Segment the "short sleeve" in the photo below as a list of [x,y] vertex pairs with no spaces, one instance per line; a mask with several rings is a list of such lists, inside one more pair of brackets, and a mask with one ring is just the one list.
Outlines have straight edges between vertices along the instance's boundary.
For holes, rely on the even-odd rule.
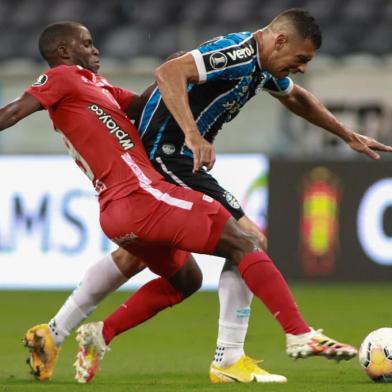
[[248,75],[257,54],[256,43],[254,39],[250,33],[237,33],[214,39],[200,46],[199,48],[189,52],[193,56],[199,75],[199,82],[203,83],[205,81],[219,78],[226,79],[236,78]]
[[56,104],[68,96],[72,91],[72,85],[70,81],[69,73],[71,72],[71,68],[66,66],[60,66],[51,69],[39,76],[35,83],[34,83],[25,91],[37,99],[45,109],[47,109]]
[[288,95],[290,94],[294,86],[294,84],[291,78],[287,77],[282,78],[278,79],[273,77],[270,77],[263,86],[263,90],[272,93],[272,94],[281,96]]

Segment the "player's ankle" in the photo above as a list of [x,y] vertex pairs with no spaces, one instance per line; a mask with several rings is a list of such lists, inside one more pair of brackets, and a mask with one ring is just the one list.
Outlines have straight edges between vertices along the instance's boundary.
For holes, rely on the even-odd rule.
[[238,361],[244,354],[243,345],[237,346],[233,346],[227,345],[217,344],[215,352],[213,361],[214,365],[223,368],[229,367]]
[[304,333],[298,334],[293,334],[287,333],[286,336],[286,342],[287,346],[289,346],[295,344],[303,344],[313,337],[314,333],[315,335],[315,330],[311,328],[310,327],[310,331]]
[[306,329],[302,328],[295,330],[291,331],[288,333],[286,333],[286,336],[294,336],[299,337],[306,336],[310,333],[315,332],[313,331],[315,330],[308,326]]
[[114,329],[112,328],[111,327],[108,322],[103,321],[102,336],[104,341],[107,346],[109,346],[112,340],[116,335],[116,333]]
[[69,334],[59,328],[55,320],[56,319],[51,319],[48,324],[50,334],[54,343],[57,347],[61,347]]

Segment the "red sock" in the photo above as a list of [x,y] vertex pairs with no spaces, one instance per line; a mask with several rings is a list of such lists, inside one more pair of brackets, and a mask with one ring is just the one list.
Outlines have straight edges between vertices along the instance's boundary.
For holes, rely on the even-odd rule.
[[108,317],[104,320],[103,335],[106,344],[109,344],[112,339],[119,334],[149,319],[162,310],[170,306],[172,306],[182,301],[183,297],[182,293],[176,289],[164,278],[158,278],[149,282],[143,286],[135,293],[122,305]]
[[309,327],[302,317],[286,282],[279,271],[266,253],[262,252],[253,252],[244,257],[241,261],[238,268],[242,277],[249,288],[267,307],[281,325],[285,333],[295,334],[296,335],[310,331]]

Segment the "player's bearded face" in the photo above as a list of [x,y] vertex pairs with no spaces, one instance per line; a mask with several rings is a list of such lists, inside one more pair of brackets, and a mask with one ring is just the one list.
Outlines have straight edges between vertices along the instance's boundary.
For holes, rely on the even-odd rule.
[[81,27],[72,42],[70,47],[72,60],[75,65],[79,65],[97,74],[100,66],[99,59],[99,53],[98,49],[94,46],[92,38],[90,33],[85,27]]
[[300,73],[304,73],[308,63],[313,57],[316,50],[311,40],[307,39],[299,39],[295,40],[290,40],[282,45],[275,48],[275,49],[271,56],[269,70],[272,75],[279,78],[285,77],[291,74]]

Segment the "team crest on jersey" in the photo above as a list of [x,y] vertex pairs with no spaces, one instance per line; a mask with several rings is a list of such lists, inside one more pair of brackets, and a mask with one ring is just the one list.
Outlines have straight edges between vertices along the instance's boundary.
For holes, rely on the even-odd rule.
[[112,241],[116,243],[117,245],[121,247],[125,247],[128,245],[134,245],[135,241],[137,241],[138,237],[139,236],[132,232],[128,234],[126,234],[123,236],[112,238]]
[[174,145],[172,144],[164,144],[162,147],[162,151],[167,155],[172,155],[175,151],[176,149]]
[[32,86],[35,87],[43,86],[48,80],[48,76],[45,74],[41,74],[43,75],[40,75],[36,81],[36,82],[33,83]]
[[107,189],[105,183],[100,180],[96,179],[94,182],[94,188],[98,195],[103,192],[103,191]]
[[221,69],[225,67],[227,63],[227,58],[225,54],[221,52],[216,52],[212,54],[211,55],[209,61],[212,68],[215,69]]
[[239,209],[240,208],[240,204],[236,198],[230,192],[226,191],[225,190],[224,196],[227,202],[231,207],[235,209]]

